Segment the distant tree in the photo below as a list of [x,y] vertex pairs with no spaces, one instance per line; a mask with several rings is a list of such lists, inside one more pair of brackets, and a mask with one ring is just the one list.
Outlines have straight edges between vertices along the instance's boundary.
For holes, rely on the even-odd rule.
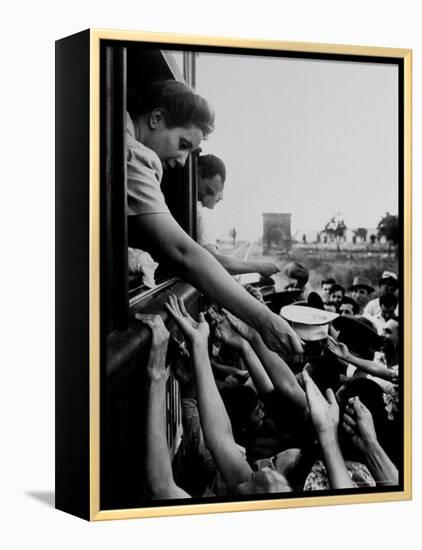
[[370,236],[370,241],[371,245],[375,245],[375,243],[377,239],[376,235],[372,234]]
[[377,228],[378,234],[378,238],[385,237],[385,238],[389,244],[389,252],[391,252],[391,246],[395,247],[396,255],[398,251],[399,235],[399,221],[397,215],[393,215],[387,212],[383,218],[379,221]]

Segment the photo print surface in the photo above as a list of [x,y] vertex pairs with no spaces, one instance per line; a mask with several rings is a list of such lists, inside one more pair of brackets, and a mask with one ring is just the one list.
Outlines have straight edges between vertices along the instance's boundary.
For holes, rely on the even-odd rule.
[[404,417],[403,388],[403,61],[384,57],[173,45],[103,40],[100,49],[101,359],[100,382],[100,505],[102,510],[149,508],[166,505],[230,503],[336,495],[365,495],[403,490]]

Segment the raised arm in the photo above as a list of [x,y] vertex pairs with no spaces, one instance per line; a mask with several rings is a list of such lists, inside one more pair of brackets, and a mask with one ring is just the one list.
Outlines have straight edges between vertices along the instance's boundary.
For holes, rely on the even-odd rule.
[[252,470],[234,440],[230,421],[223,402],[217,388],[212,372],[208,352],[208,343],[209,327],[201,312],[199,322],[195,322],[186,311],[182,301],[173,296],[168,299],[167,308],[180,327],[190,344],[194,369],[199,413],[205,442],[213,457],[226,483],[230,487],[236,486],[249,478],[252,474]]
[[157,258],[170,263],[178,276],[190,283],[216,302],[224,306],[246,322],[260,331],[264,340],[270,348],[281,352],[287,356],[293,354],[302,353],[302,347],[298,338],[287,322],[274,314],[264,305],[260,303],[251,296],[239,285],[232,278],[213,256],[189,237],[169,214],[148,214],[129,217],[129,245],[143,248],[148,242],[148,250]]
[[236,350],[240,356],[250,375],[257,391],[262,396],[274,390],[274,387],[268,375],[251,346],[247,340],[234,331],[226,318],[218,326],[215,333],[216,338],[220,339],[225,344]]
[[336,489],[353,488],[355,486],[348,472],[340,449],[338,437],[339,409],[334,393],[331,389],[327,389],[327,399],[325,399],[316,385],[311,378],[305,369],[303,372],[303,379],[305,384],[306,396],[314,427],[318,437],[328,475],[331,488]]
[[363,371],[371,375],[390,381],[396,378],[396,374],[391,370],[372,361],[363,359],[356,356],[350,352],[346,345],[337,341],[328,335],[327,343],[330,351],[339,358],[347,363],[351,363]]
[[398,470],[379,443],[377,437],[373,419],[371,413],[358,397],[353,397],[349,399],[343,418],[343,428],[350,436],[354,444],[363,454],[369,469],[377,484],[382,486],[387,485],[398,485]]
[[274,388],[287,399],[301,410],[305,411],[307,405],[305,393],[304,393],[292,371],[285,361],[276,353],[268,349],[268,348],[257,331],[249,327],[229,313],[226,313],[227,318],[232,327],[249,342],[257,357],[267,373]]
[[145,477],[148,490],[153,499],[165,499],[188,498],[191,496],[175,484],[173,477],[171,463],[167,444],[166,433],[166,368],[165,363],[169,334],[160,316],[154,315],[143,315],[136,317],[149,326],[152,332],[150,352],[147,365],[146,427],[145,462]]

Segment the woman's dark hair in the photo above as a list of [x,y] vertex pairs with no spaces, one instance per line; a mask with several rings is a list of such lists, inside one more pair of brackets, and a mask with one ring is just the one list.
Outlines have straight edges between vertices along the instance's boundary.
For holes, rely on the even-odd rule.
[[185,84],[175,80],[154,81],[144,89],[141,97],[135,100],[131,99],[131,116],[136,117],[151,112],[155,109],[159,108],[163,110],[166,124],[169,128],[180,127],[187,127],[194,125],[201,129],[205,137],[214,130],[214,110],[207,100],[202,97]]

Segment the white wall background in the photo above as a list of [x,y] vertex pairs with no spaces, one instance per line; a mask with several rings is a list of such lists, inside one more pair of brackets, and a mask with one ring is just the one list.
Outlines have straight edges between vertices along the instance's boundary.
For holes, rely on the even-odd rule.
[[[166,543],[174,548],[224,548],[234,545],[244,548],[340,548],[344,550],[376,547],[386,549],[417,548],[420,541],[421,494],[420,437],[414,429],[414,502],[293,510],[89,524],[54,510],[48,503],[54,487],[54,393],[54,262],[54,40],[91,26],[96,27],[272,39],[414,48],[414,209],[421,206],[419,183],[421,139],[420,113],[422,48],[417,0],[357,0],[350,2],[331,0],[263,0],[259,2],[197,1],[121,1],[25,2],[17,0],[2,6],[0,112],[0,129],[2,140],[0,220],[1,228],[1,353],[0,416],[1,420],[0,475],[1,513],[0,544],[2,548],[87,548],[94,545],[104,550],[114,548],[165,548]],[[414,407],[416,429],[421,417],[421,400],[417,399],[421,381],[418,342],[419,316],[415,314]],[[415,215],[414,240],[418,244],[422,221]],[[416,274],[420,265],[420,247],[415,247],[414,266]],[[420,293],[416,287],[414,312],[421,308]]]

